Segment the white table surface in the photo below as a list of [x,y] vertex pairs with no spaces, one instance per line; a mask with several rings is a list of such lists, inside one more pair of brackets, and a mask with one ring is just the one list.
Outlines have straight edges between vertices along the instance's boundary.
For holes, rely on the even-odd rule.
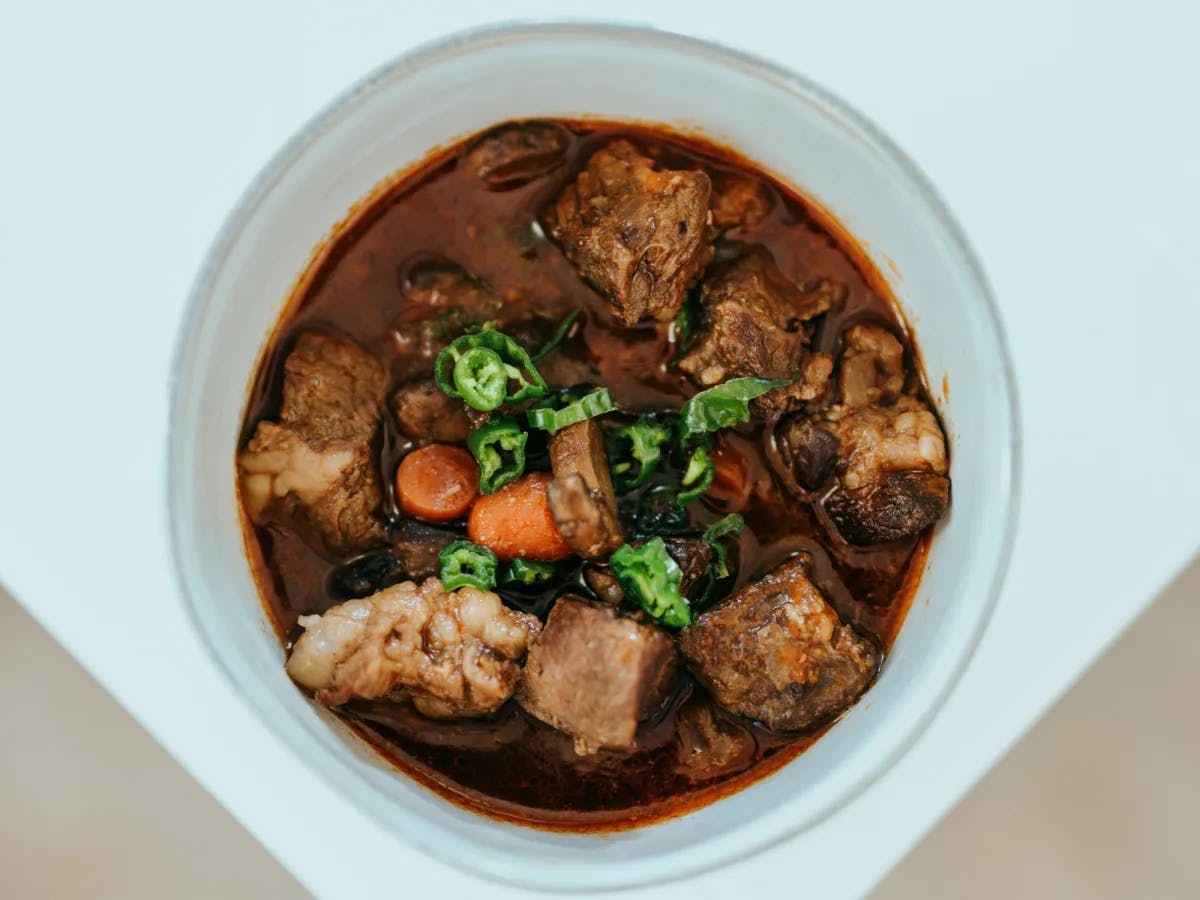
[[[854,896],[870,888],[1098,655],[1200,547],[1200,477],[1197,473],[1200,292],[1195,243],[1200,234],[1198,8],[1180,3],[997,4],[989,11],[951,3],[792,3],[785,14],[744,0],[717,5],[608,1],[603,13],[714,38],[782,62],[825,84],[879,123],[927,171],[973,239],[995,288],[1011,340],[1023,402],[1025,474],[1016,552],[996,615],[964,679],[926,734],[891,771],[829,821],[748,862],[652,892],[655,897],[717,897],[734,890],[762,895]],[[321,896],[392,895],[436,888],[445,897],[479,897],[485,885],[418,854],[323,787],[257,721],[199,648],[168,570],[163,475],[168,365],[185,294],[217,225],[263,162],[315,109],[364,72],[417,42],[489,19],[599,9],[585,3],[197,3],[188,8],[126,2],[65,6],[9,0],[0,31],[0,581],[307,887]],[[489,884],[493,898],[517,893]]]

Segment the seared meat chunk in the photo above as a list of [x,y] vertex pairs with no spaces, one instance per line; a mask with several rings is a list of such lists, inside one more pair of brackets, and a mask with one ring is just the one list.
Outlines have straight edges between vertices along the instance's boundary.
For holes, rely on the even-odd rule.
[[835,408],[828,413],[825,427],[839,442],[837,468],[838,484],[826,500],[824,506],[844,537],[855,544],[870,544],[896,540],[920,532],[943,516],[949,502],[948,464],[944,439],[939,423],[925,402],[906,394],[887,406],[869,406],[858,409]]
[[304,332],[285,361],[282,404],[278,423],[262,421],[238,461],[244,500],[251,516],[257,518],[273,503],[296,522],[312,530],[331,551],[341,554],[377,543],[383,538],[383,527],[374,514],[382,497],[370,445],[382,414],[386,377],[381,363],[353,343],[327,335]]
[[738,377],[797,378],[795,384],[772,391],[753,402],[764,415],[778,415],[800,403],[820,397],[833,367],[827,355],[808,352],[809,331],[805,324],[831,308],[845,289],[833,282],[821,281],[811,290],[803,290],[783,274],[765,251],[759,250],[743,256],[708,279],[701,285],[701,324],[695,341],[678,366],[704,388]]
[[431,443],[464,443],[471,429],[471,423],[461,401],[453,399],[438,388],[437,383],[429,378],[406,383],[398,388],[392,400],[392,407],[400,432],[406,437],[420,444]]
[[394,530],[391,541],[393,553],[409,579],[420,580],[436,574],[440,571],[439,555],[444,548],[461,536],[454,532],[429,525],[413,519],[404,519]]
[[564,162],[566,150],[570,143],[570,135],[562,126],[546,122],[527,122],[502,125],[485,135],[467,151],[463,163],[472,171],[492,190],[503,190],[515,188],[552,171]]
[[755,738],[745,726],[727,717],[710,700],[693,697],[678,713],[678,760],[686,776],[694,782],[700,782],[742,771],[753,762],[756,748]]
[[565,188],[545,215],[546,230],[590,283],[610,300],[615,314],[628,326],[647,316],[664,322],[674,317],[682,305],[686,292],[712,258],[713,230],[708,206],[711,187],[709,176],[701,171],[655,170],[654,161],[625,140],[615,140],[593,154],[575,182]]
[[879,655],[873,646],[844,624],[808,577],[809,559],[797,556],[757,582],[752,583],[701,616],[680,634],[679,646],[691,670],[723,708],[761,722],[776,731],[806,730],[820,725],[847,709],[864,691],[876,672]]
[[389,587],[371,596],[338,604],[321,615],[301,616],[298,623],[306,629],[295,644],[285,667],[295,683],[314,691],[317,701],[335,707],[353,698],[372,699],[399,693],[409,696],[417,710],[430,717],[478,717],[495,711],[512,695],[520,675],[520,662],[541,625],[534,616],[506,609],[495,594],[466,587],[448,594],[436,577],[418,585],[409,581]]
[[588,564],[583,570],[583,577],[588,586],[594,593],[599,601],[614,606],[618,606],[624,601],[624,593],[615,575],[609,566]]
[[617,614],[612,607],[589,604],[581,599],[567,596],[556,601],[542,632],[531,646],[517,699],[531,715],[574,737],[576,753],[586,756],[602,748],[633,749],[638,724],[655,712],[665,700],[678,666],[672,638],[657,628]]
[[593,418],[561,429],[551,437],[549,447],[554,479],[548,487],[547,497],[556,526],[571,549],[585,559],[598,559],[606,557],[624,542],[617,516],[617,500],[607,459],[603,433]]
[[898,340],[883,327],[869,323],[852,326],[843,337],[840,379],[841,403],[824,412],[819,428],[837,440],[837,484],[825,502],[825,508],[844,537],[855,544],[870,544],[891,541],[918,533],[942,517],[949,503],[948,463],[944,435],[935,415],[925,402],[904,391],[903,349]]
[[721,176],[714,181],[711,205],[714,225],[720,229],[752,229],[768,215],[773,205],[773,198],[766,185],[756,179],[740,176]]

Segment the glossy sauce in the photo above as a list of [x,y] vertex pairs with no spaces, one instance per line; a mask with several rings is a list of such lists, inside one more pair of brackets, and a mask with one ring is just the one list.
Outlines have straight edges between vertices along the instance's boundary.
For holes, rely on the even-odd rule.
[[[671,168],[704,168],[714,174],[750,174],[768,184],[774,200],[771,212],[752,231],[726,233],[717,243],[717,260],[736,254],[741,243],[765,245],[783,272],[800,282],[821,277],[839,279],[849,290],[844,304],[822,317],[812,347],[837,356],[839,336],[847,325],[867,318],[885,323],[905,342],[908,368],[919,381],[918,361],[882,279],[850,239],[810,203],[730,152],[693,139],[642,127],[568,123],[572,137],[564,166],[515,189],[490,192],[461,160],[464,147],[449,149],[376,193],[328,243],[298,287],[260,366],[245,420],[243,444],[261,419],[274,417],[280,402],[283,360],[299,331],[320,330],[348,336],[388,363],[394,383],[429,374],[431,361],[406,351],[423,309],[406,308],[400,286],[415,262],[436,256],[452,260],[489,285],[505,302],[497,317],[502,328],[533,313],[556,320],[577,307],[583,324],[563,352],[593,361],[597,380],[627,410],[677,409],[696,388],[669,364],[675,351],[667,325],[618,326],[608,307],[534,224],[540,211],[574,176],[592,151],[615,136],[629,137]],[[703,779],[681,757],[677,715],[686,705],[706,702],[703,689],[686,678],[659,714],[638,731],[639,750],[577,757],[570,738],[530,717],[512,700],[492,719],[451,722],[426,720],[406,705],[383,700],[351,703],[337,710],[347,723],[400,768],[462,805],[502,818],[552,828],[584,830],[626,828],[685,811],[764,776],[809,746],[820,734],[780,735],[721,711],[718,717],[753,736],[753,753],[732,771]],[[746,506],[734,506],[711,495],[689,508],[697,530],[735,508],[745,516],[747,528],[738,548],[735,590],[802,550],[814,555],[814,579],[842,618],[886,651],[890,647],[919,581],[929,535],[871,548],[852,547],[840,539],[820,508],[792,499],[775,483],[763,454],[761,427],[747,425],[722,438],[746,458],[754,489]],[[297,616],[322,612],[334,603],[325,585],[339,563],[310,548],[285,522],[268,519],[256,526],[246,521],[247,544],[265,604],[287,647],[298,634]],[[394,523],[396,508],[389,491],[396,465],[409,448],[385,414],[378,455],[385,495],[382,513]],[[544,617],[554,594],[505,600]]]

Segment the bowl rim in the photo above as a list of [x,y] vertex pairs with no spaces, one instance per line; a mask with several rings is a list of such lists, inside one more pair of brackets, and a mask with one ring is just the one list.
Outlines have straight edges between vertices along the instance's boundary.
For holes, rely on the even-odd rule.
[[[970,278],[977,282],[987,329],[995,339],[1011,431],[997,478],[1006,483],[1002,530],[993,571],[988,575],[982,609],[950,672],[902,738],[865,773],[798,827],[783,829],[749,846],[677,867],[676,871],[600,885],[575,887],[583,892],[663,883],[730,865],[761,853],[821,824],[848,802],[862,794],[900,761],[924,734],[961,681],[991,621],[1011,561],[1019,518],[1023,476],[1022,431],[1017,381],[1009,342],[992,287],[973,247],[947,205],[921,168],[868,118],[822,85],[774,61],[713,41],[654,26],[582,17],[538,17],[498,21],[459,30],[421,42],[370,70],[323,104],[262,165],[219,226],[194,277],[177,328],[167,385],[168,396],[164,506],[167,525],[170,566],[179,595],[202,646],[240,702],[260,720],[258,706],[241,690],[237,677],[210,643],[183,562],[185,538],[177,512],[182,436],[176,425],[182,413],[195,347],[192,339],[210,312],[208,300],[217,277],[250,218],[306,150],[382,84],[450,57],[471,53],[497,43],[534,39],[575,38],[623,39],[707,57],[710,61],[770,81],[791,93],[816,99],[882,150],[910,182],[961,258]],[[412,847],[421,846],[374,812],[350,799],[351,805]],[[546,890],[550,885],[534,885],[492,872],[488,874],[514,886]],[[312,761],[283,742],[288,751],[307,769]],[[266,728],[278,738],[278,729],[266,721]],[[499,825],[525,826],[493,819]]]

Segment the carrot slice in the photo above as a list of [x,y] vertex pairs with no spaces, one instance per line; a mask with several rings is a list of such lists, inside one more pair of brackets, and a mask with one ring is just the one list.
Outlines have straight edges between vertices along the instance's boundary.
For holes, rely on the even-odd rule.
[[484,546],[503,560],[519,558],[550,562],[560,560],[570,555],[571,551],[555,524],[547,499],[547,486],[553,477],[546,473],[529,473],[494,493],[480,497],[473,507],[467,524],[468,536],[472,542]]
[[468,511],[479,493],[479,474],[477,464],[468,451],[461,447],[445,444],[432,444],[409,453],[402,461],[397,469],[395,483],[398,503],[407,514],[432,522],[446,522],[462,518]]

